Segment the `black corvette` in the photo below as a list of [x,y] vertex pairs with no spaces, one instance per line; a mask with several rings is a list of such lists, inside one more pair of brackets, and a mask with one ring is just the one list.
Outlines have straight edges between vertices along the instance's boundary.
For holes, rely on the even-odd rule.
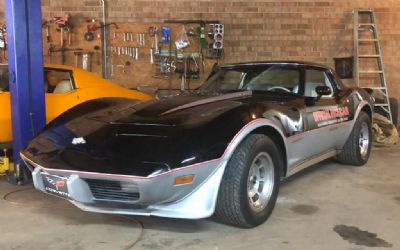
[[209,217],[215,213],[223,222],[242,227],[251,227],[263,223],[271,214],[277,198],[280,180],[324,159],[335,157],[342,163],[360,166],[368,161],[371,145],[371,124],[373,99],[365,89],[345,87],[332,70],[320,65],[296,62],[259,62],[227,65],[216,70],[200,88],[192,93],[160,100],[145,102],[114,98],[99,99],[84,103],[68,111],[49,124],[44,131],[31,141],[21,154],[27,165],[33,172],[34,185],[38,190],[65,198],[86,211],[135,215],[150,215],[168,217],[194,219]]

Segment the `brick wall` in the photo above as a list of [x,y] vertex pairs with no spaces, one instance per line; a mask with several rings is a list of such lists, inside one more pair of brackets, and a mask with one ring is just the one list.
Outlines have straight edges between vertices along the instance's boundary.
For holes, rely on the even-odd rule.
[[[352,9],[359,7],[374,8],[376,12],[383,53],[383,59],[386,67],[389,90],[393,96],[400,98],[400,70],[397,69],[400,56],[399,44],[400,32],[400,0],[386,0],[382,1],[370,0],[320,0],[316,1],[308,0],[259,0],[251,1],[239,0],[235,1],[221,0],[216,1],[204,0],[191,1],[187,0],[161,0],[157,1],[109,0],[108,13],[109,21],[122,22],[158,22],[165,19],[217,19],[225,24],[225,62],[232,62],[256,60],[301,60],[317,62],[333,66],[333,57],[346,54],[346,49],[352,53]],[[101,17],[100,1],[92,0],[83,1],[79,0],[42,0],[44,18],[62,15],[66,12],[77,14],[87,17]]]

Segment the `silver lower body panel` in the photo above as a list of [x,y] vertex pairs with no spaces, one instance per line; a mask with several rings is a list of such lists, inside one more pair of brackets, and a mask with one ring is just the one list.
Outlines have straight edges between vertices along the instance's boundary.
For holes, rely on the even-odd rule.
[[[55,176],[64,178],[68,189],[68,193],[69,197],[65,197],[72,203],[79,208],[85,211],[101,213],[132,215],[153,216],[188,219],[197,219],[209,217],[214,213],[220,182],[224,172],[226,161],[222,160],[215,160],[198,164],[198,166],[171,171],[161,175],[149,178],[131,176],[122,176],[74,171],[50,169],[42,167],[25,158],[24,159],[27,163],[34,167],[32,174],[35,188],[43,192],[48,193],[44,180],[45,176]],[[88,180],[120,182],[129,187],[134,187],[135,191],[140,194],[137,199],[130,200],[106,199],[99,199],[89,184]],[[194,175],[193,182],[189,184],[175,185],[175,177]]]

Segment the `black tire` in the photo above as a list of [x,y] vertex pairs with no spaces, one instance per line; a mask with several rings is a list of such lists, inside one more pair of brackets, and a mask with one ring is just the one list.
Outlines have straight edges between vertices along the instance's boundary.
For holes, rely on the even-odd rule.
[[[361,111],[356,121],[352,131],[343,148],[340,154],[337,155],[337,158],[340,163],[345,164],[357,166],[362,166],[368,161],[371,149],[372,142],[371,119],[367,113]],[[368,131],[368,138],[369,142],[366,148],[367,149],[365,154],[361,154],[360,138],[362,131],[363,124],[367,125]]]
[[[236,149],[228,163],[220,185],[215,214],[218,219],[224,223],[243,228],[247,228],[254,227],[261,224],[268,219],[275,205],[279,189],[280,175],[280,171],[283,165],[283,158],[281,153],[276,145],[269,137],[258,134],[252,134],[245,138]],[[273,169],[273,176],[268,175],[271,181],[273,178],[273,184],[267,186],[272,187],[272,192],[270,192],[269,199],[265,206],[261,206],[259,211],[254,211],[250,204],[250,198],[248,198],[248,187],[249,175],[252,164],[256,164],[256,160],[260,155],[263,156],[269,155],[268,160],[274,165],[268,169]]]

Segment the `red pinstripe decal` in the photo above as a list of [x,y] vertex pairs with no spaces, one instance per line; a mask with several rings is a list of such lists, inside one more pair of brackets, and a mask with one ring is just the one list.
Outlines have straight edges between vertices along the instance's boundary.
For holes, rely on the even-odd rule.
[[[100,176],[105,176],[117,178],[132,179],[144,179],[146,180],[156,178],[170,174],[174,173],[175,172],[184,170],[192,168],[198,167],[212,163],[214,163],[222,160],[225,156],[229,150],[231,146],[236,139],[242,132],[244,130],[252,124],[264,121],[270,121],[269,119],[261,118],[259,118],[248,123],[236,134],[228,145],[225,151],[221,157],[207,161],[194,164],[179,168],[173,169],[168,172],[160,174],[160,175],[149,177],[136,176],[130,175],[124,175],[112,174],[92,172],[78,171],[74,170],[58,169],[45,168],[36,163],[32,162],[33,163],[40,166],[43,169],[47,171],[74,173],[87,175]],[[30,161],[32,160],[27,159]]]
[[[130,179],[142,179],[147,180],[164,176],[174,173],[178,171],[186,170],[192,168],[201,167],[201,166],[217,162],[223,160],[226,155],[230,150],[230,149],[237,138],[245,129],[254,124],[259,123],[263,123],[267,122],[272,123],[274,122],[269,119],[265,118],[258,118],[248,123],[240,129],[241,130],[237,133],[235,135],[228,145],[221,157],[207,161],[194,164],[183,167],[170,170],[170,171],[156,176],[148,177],[128,175],[108,174],[104,173],[90,172],[71,170],[57,169],[46,168],[41,166],[41,168],[47,171],[74,173],[87,175],[100,176],[119,178]],[[292,139],[306,134],[313,131],[324,128],[329,128],[327,127],[342,125],[350,122],[354,120],[350,120],[339,124],[334,124],[319,128],[308,131],[288,137],[284,137],[287,139]],[[33,164],[40,165],[32,161]],[[32,160],[27,159],[30,161]]]
[[160,115],[160,116],[178,111],[179,110],[187,109],[188,108],[202,105],[211,103],[230,99],[252,95],[252,91],[244,91],[242,92],[235,93],[220,95],[222,96],[211,97],[204,99],[185,104],[171,109],[166,111],[161,114]]
[[343,125],[349,123],[353,121],[354,120],[349,120],[349,121],[333,124],[318,128],[310,130],[300,133],[287,137],[286,138],[291,140],[298,137],[302,136],[314,131],[321,129],[325,129],[331,127]]

